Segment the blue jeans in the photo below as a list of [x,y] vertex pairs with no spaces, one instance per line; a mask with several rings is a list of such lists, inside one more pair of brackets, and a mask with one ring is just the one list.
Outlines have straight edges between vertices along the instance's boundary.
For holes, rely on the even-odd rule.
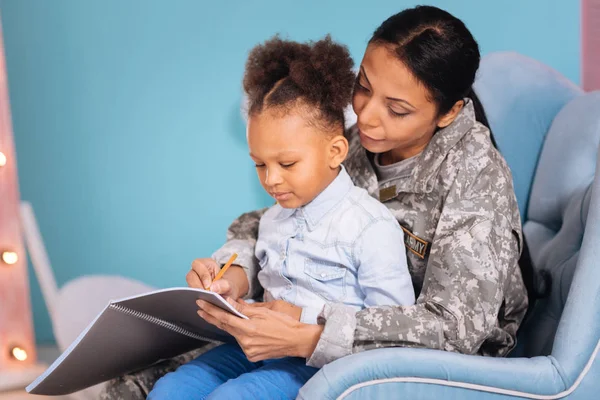
[[255,399],[259,400],[270,399],[295,399],[300,389],[319,369],[307,366],[304,359],[291,357],[257,362],[250,362],[237,344],[226,344],[213,349],[159,379],[147,399],[154,400],[175,399],[179,400],[198,399]]

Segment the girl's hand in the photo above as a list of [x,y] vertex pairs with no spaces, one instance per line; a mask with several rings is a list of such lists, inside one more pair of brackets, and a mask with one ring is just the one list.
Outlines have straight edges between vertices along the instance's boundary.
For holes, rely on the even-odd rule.
[[231,297],[236,299],[246,294],[248,287],[247,277],[241,266],[233,265],[227,270],[222,278],[214,282],[214,278],[221,268],[212,258],[203,258],[194,260],[190,270],[186,276],[186,280],[189,287],[210,290],[225,297]]
[[285,314],[272,310],[267,307],[248,304],[242,301],[227,300],[240,312],[247,316],[248,320],[240,318],[211,304],[201,300],[197,302],[200,309],[198,313],[203,319],[234,336],[251,363],[252,362],[289,356],[308,358],[312,355],[323,330],[323,326],[304,324]]

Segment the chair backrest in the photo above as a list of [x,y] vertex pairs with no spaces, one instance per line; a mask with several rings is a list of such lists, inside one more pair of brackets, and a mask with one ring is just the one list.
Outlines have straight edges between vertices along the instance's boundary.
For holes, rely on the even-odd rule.
[[[530,197],[527,220],[524,227],[525,234],[529,242],[532,260],[537,270],[546,271],[552,280],[548,297],[539,302],[522,331],[524,356],[546,355],[551,353],[556,332],[578,263],[583,239],[587,226],[587,219],[592,193],[592,183],[596,169],[598,146],[600,142],[600,92],[593,92],[577,98],[566,105],[556,117],[547,136],[539,162]],[[596,297],[598,293],[587,293],[590,298]]]
[[[524,231],[535,267],[539,270],[549,270],[557,263],[571,263],[555,270],[566,270],[564,276],[554,277],[555,273],[548,271],[555,281],[548,298],[537,305],[531,316],[521,329],[518,346],[513,356],[549,354],[573,273],[583,233],[583,229],[575,218],[586,196],[585,189],[592,180],[595,157],[592,153],[597,146],[590,145],[591,153],[585,154],[586,176],[582,177],[575,172],[579,167],[578,162],[566,163],[576,155],[581,142],[589,141],[578,136],[578,128],[569,127],[571,114],[578,114],[579,102],[588,96],[582,96],[582,91],[554,70],[532,59],[513,53],[493,53],[483,58],[475,89],[482,101],[500,149],[512,170],[515,188],[524,224]],[[560,157],[562,150],[566,155]]]
[[[560,300],[550,304],[558,308],[564,306],[553,343],[551,354],[565,382],[570,386],[586,378],[588,388],[591,384],[597,394],[600,380],[600,223],[600,160],[598,160],[591,189],[584,195],[577,222],[582,225],[584,231],[579,252],[572,257],[577,259],[574,265],[568,262],[560,263],[550,261],[548,265],[554,279],[558,282],[552,296]],[[595,92],[595,98],[590,99],[590,105],[595,106],[595,110],[588,110],[595,113],[595,128],[586,131],[597,143],[600,131],[600,92]],[[558,313],[553,308],[540,308],[541,312]],[[536,332],[537,337],[544,334],[543,327],[539,326]],[[583,181],[589,171],[582,171]],[[564,294],[567,293],[566,302],[562,303]],[[565,252],[568,258],[568,247]],[[564,225],[568,224],[566,217]]]
[[600,335],[600,259],[598,251],[600,247],[600,177],[596,175],[600,137],[600,92],[584,94],[555,72],[532,60],[513,54],[494,54],[482,61],[482,67],[476,90],[481,97],[500,148],[512,169],[518,200],[524,216],[524,229],[534,266],[539,271],[546,271],[551,280],[547,297],[539,301],[520,330],[518,346],[512,356],[533,356],[553,354],[566,378],[573,383],[596,349]]

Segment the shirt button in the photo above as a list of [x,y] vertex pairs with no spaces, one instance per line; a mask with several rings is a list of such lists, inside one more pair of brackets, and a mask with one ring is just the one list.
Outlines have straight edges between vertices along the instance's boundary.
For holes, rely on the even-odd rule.
[[327,277],[326,276],[326,274],[325,273],[321,273],[320,277],[321,276],[323,278]]
[[288,290],[291,290],[292,289],[292,285],[288,284],[287,287]]

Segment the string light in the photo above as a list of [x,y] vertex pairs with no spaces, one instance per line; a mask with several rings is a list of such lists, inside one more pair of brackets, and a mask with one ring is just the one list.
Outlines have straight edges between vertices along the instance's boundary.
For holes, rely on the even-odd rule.
[[4,153],[0,152],[0,167],[2,167],[6,165],[7,161],[7,159]]
[[11,349],[11,354],[16,360],[21,361],[25,361],[27,358],[27,353],[23,348],[16,346]]
[[16,252],[9,251],[5,251],[1,253],[1,258],[4,263],[8,265],[12,265],[16,264],[18,260],[18,256]]

